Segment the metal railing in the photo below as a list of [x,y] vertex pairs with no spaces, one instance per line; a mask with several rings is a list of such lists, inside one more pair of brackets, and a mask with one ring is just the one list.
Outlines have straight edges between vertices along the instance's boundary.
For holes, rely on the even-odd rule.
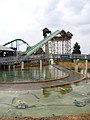
[[0,57],[0,64],[3,65],[7,65],[14,64],[18,63],[22,61],[28,61],[37,60],[50,59],[60,58],[63,59],[80,59],[87,60],[85,59],[90,60],[90,55],[82,54],[42,54],[40,55],[34,55],[22,56],[18,56],[14,57],[16,56],[6,57]]

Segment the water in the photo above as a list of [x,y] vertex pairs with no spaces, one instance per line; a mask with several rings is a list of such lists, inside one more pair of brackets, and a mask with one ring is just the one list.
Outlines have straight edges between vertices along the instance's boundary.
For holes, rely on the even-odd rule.
[[47,80],[52,79],[61,78],[67,75],[65,72],[63,72],[52,66],[43,66],[43,68],[41,71],[39,67],[31,67],[27,70],[22,70],[22,71],[19,69],[8,71],[0,71],[0,82],[15,82],[30,81],[34,81]]
[[[76,114],[84,112],[90,112],[90,95],[86,94],[90,91],[90,79],[86,80],[81,82],[66,86],[56,87],[50,87],[42,89],[27,90],[17,91],[0,91],[0,115],[3,116],[38,116],[48,116],[57,115],[72,114]],[[24,101],[30,106],[30,108],[24,109],[17,109],[15,106],[17,105],[17,101],[19,100]],[[80,101],[88,101],[86,106],[82,107],[78,107],[73,104],[73,103],[75,99],[79,100]],[[12,104],[13,97],[14,98],[15,98],[13,102]]]
[[[1,90],[0,93],[0,116],[37,116],[35,117],[42,116],[50,116],[57,115],[72,114],[76,114],[84,112],[90,112],[90,94],[88,94],[90,91],[90,79],[88,79],[80,82],[65,86],[51,87],[44,88],[38,89],[32,89],[16,91],[8,90],[10,91],[5,91]],[[54,78],[61,77],[66,74],[62,72],[57,70],[57,69],[50,66],[48,67],[44,67],[43,70],[43,74],[42,77],[40,77],[39,76],[40,70],[35,68],[32,69],[33,73],[31,78],[31,67],[30,70],[21,71],[21,73],[20,74],[20,70],[14,71],[2,71],[0,74],[0,76],[4,76],[1,73],[5,72],[7,74],[3,77],[4,81],[7,81],[9,75],[9,81],[17,81],[16,78],[21,81],[25,79],[26,81],[31,79],[32,80],[34,80],[36,76],[38,78],[35,80],[42,80],[42,78],[43,76],[43,79],[50,79],[51,77]],[[29,108],[25,109],[17,109],[16,107],[18,100],[25,101],[29,106]],[[78,107],[74,105],[73,101],[76,99],[80,101],[85,101],[87,102],[86,106],[82,107]],[[47,74],[44,73],[48,70]],[[23,73],[25,74],[22,74]]]

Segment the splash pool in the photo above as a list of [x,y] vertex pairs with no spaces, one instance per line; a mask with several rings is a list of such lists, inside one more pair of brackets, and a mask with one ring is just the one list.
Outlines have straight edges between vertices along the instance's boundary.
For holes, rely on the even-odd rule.
[[[77,83],[73,83],[69,85],[63,86],[52,87],[38,88],[34,88],[15,90],[11,87],[11,89],[0,90],[0,116],[37,116],[35,117],[44,116],[62,115],[67,114],[75,114],[85,112],[90,112],[90,93],[89,95],[90,89],[90,79],[88,79]],[[46,66],[47,72],[48,70],[51,72],[49,73],[54,73],[56,74],[49,74],[51,76],[47,78],[50,79],[52,75],[55,78],[59,77],[63,77],[61,76],[66,74],[58,70],[58,71],[54,68],[53,67],[49,67],[49,69]],[[24,72],[24,76],[22,73],[18,74],[14,73],[16,74],[9,73],[10,76],[16,75],[15,77],[11,79],[9,79],[10,81],[13,79],[13,83],[15,81],[17,80],[15,79],[19,74],[20,81],[25,79],[25,76],[29,77],[30,76],[23,71],[21,72]],[[17,107],[18,101],[22,101],[27,103],[29,107],[26,109],[17,109]],[[83,107],[79,107],[75,106],[73,102],[76,98],[78,101],[82,101],[86,102],[86,105]],[[4,81],[9,80],[7,79],[8,78],[7,73],[5,72],[6,74]],[[33,72],[35,78],[37,73],[37,77],[39,72],[35,72],[35,73]],[[40,77],[38,77],[37,82],[40,78]],[[0,87],[1,89],[2,85],[2,83]],[[22,78],[21,79],[21,74],[22,74]],[[43,78],[45,78],[45,76],[43,73],[44,77]],[[58,73],[62,73],[61,75]],[[26,81],[29,80],[28,78]],[[74,76],[76,75],[75,73]],[[47,74],[46,77],[48,76]],[[8,72],[10,72],[9,70]],[[26,72],[28,72],[27,70]],[[48,74],[48,72],[46,73]],[[1,73],[0,75],[2,75]],[[2,80],[1,78],[0,80]],[[33,78],[32,80],[34,80]],[[77,79],[77,76],[76,77]],[[41,78],[42,79],[42,76]]]
[[[29,90],[15,91],[0,91],[0,115],[3,116],[47,116],[58,115],[71,114],[75,114],[85,112],[90,112],[90,95],[88,94],[87,94],[90,90],[90,80],[88,79],[86,80],[81,82],[66,86],[60,87],[50,87],[42,89],[33,89]],[[16,108],[17,102],[18,100],[25,101],[30,107],[26,109],[18,109]],[[78,107],[73,104],[73,103],[75,99],[82,101],[86,101],[87,102],[86,106],[82,107]],[[15,98],[14,100],[12,99]]]

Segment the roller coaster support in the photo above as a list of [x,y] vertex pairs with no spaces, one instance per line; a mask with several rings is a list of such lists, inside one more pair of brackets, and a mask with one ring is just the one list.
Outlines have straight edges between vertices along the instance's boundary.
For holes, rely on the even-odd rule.
[[13,70],[15,70],[15,65],[13,65]]
[[25,69],[24,68],[24,62],[22,60],[21,65],[21,70]]
[[8,67],[8,68],[10,72],[10,66],[11,68],[10,64]]
[[40,70],[42,70],[42,60],[40,60]]
[[78,65],[79,59],[74,59],[75,67],[75,71],[78,72]]
[[85,60],[86,58],[85,63],[85,72],[86,78],[87,76],[88,64],[87,56],[85,56]]

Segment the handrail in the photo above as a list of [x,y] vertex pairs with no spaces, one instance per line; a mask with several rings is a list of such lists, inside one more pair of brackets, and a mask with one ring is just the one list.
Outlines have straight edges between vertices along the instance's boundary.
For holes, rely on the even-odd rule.
[[[62,57],[62,54],[41,54],[39,55],[28,55],[27,57],[23,56],[18,56],[4,57],[0,57],[0,64],[13,64],[18,63],[22,61],[28,61],[33,60],[37,60],[50,59],[58,58],[65,59],[64,57],[66,56]],[[90,55],[84,55],[86,54],[79,55],[75,54],[71,54],[67,56],[69,57],[66,59],[82,59],[86,60],[86,59],[90,60]]]

